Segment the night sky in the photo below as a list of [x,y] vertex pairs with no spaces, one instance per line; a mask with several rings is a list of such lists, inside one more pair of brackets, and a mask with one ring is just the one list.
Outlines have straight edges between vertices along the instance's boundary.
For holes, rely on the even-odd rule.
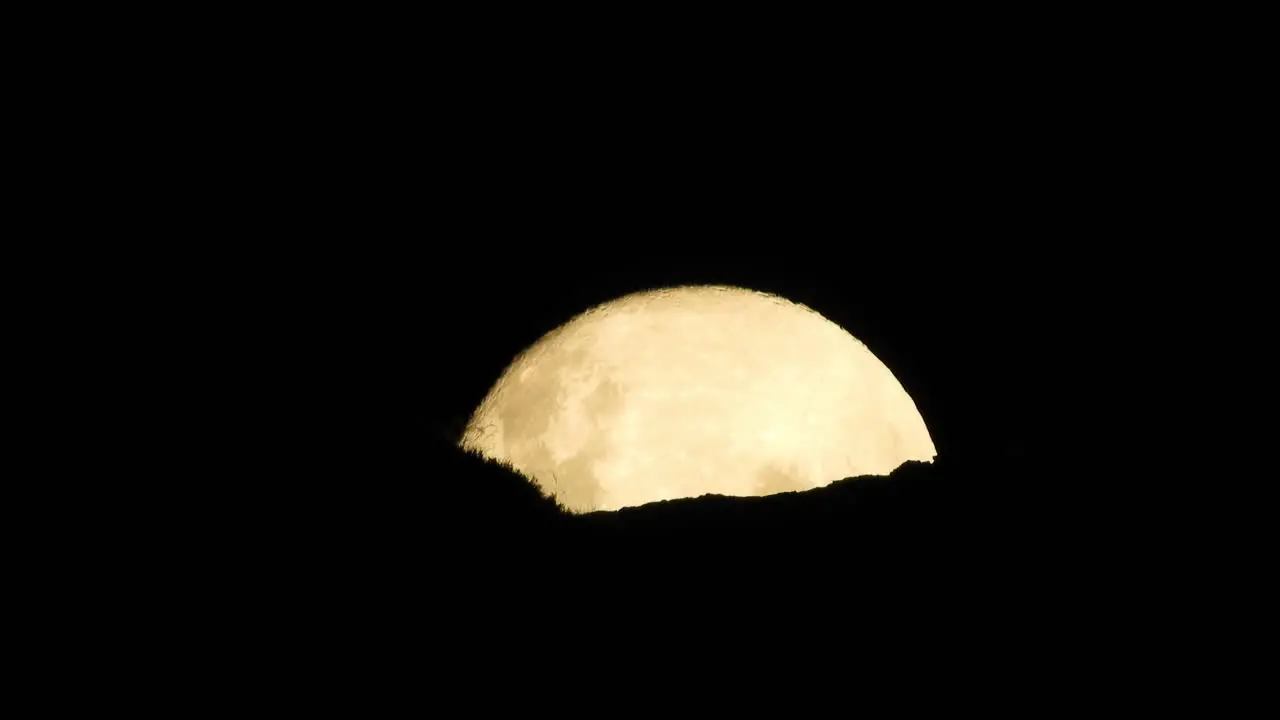
[[[1025,468],[1027,477],[1097,468],[1096,456],[1111,453],[1108,428],[1126,422],[1124,399],[1099,390],[1126,377],[1112,340],[1142,326],[1112,303],[1117,287],[1135,277],[1117,243],[1132,234],[1151,193],[1126,175],[1142,148],[1130,142],[1117,160],[1118,126],[1088,122],[1032,83],[1013,94],[982,87],[912,95],[886,79],[840,95],[818,81],[771,84],[781,95],[767,103],[738,84],[717,95],[609,81],[560,90],[481,64],[412,96],[403,92],[404,73],[344,77],[278,101],[290,111],[256,138],[255,174],[237,176],[238,211],[225,216],[227,229],[284,241],[253,245],[244,263],[272,296],[259,318],[264,348],[283,347],[289,360],[273,367],[290,414],[305,418],[282,432],[300,437],[297,455],[315,470],[272,481],[283,497],[309,497],[317,518],[341,518],[351,505],[365,508],[357,524],[374,527],[383,508],[409,520],[413,508],[449,504],[418,481],[453,482],[422,443],[454,437],[513,356],[584,309],[635,291],[682,284],[727,284],[769,292],[811,307],[858,338],[893,372],[918,406],[942,459],[978,487],[987,468]],[[1018,485],[1044,491],[1037,505],[1070,517],[1059,480]],[[1024,500],[986,488],[983,512],[1017,514]],[[326,112],[303,113],[311,94]],[[491,86],[465,78],[498,77]]]
[[[351,18],[348,10],[228,18],[189,63],[176,61],[189,29],[172,21],[147,33],[176,47],[158,51],[103,32],[137,67],[118,72],[96,57],[74,63],[96,94],[51,81],[49,93],[74,99],[62,145],[93,151],[47,170],[93,189],[90,206],[60,196],[58,213],[90,224],[85,250],[50,244],[142,309],[117,315],[91,297],[86,314],[104,313],[111,337],[76,350],[74,361],[123,356],[211,426],[162,415],[180,462],[157,483],[133,483],[133,467],[95,471],[89,481],[124,512],[82,502],[107,530],[76,549],[101,555],[102,576],[66,596],[125,607],[101,619],[123,639],[103,646],[110,667],[140,644],[127,617],[159,630],[159,663],[186,674],[170,646],[209,662],[214,690],[190,694],[198,703],[247,678],[323,704],[347,682],[364,714],[381,697],[467,708],[537,699],[610,716],[631,708],[629,699],[688,680],[718,698],[756,703],[756,693],[788,670],[798,687],[781,714],[800,716],[797,700],[833,688],[851,711],[871,684],[852,666],[864,662],[905,679],[904,697],[957,700],[927,679],[926,659],[958,685],[1016,699],[1050,677],[1042,702],[1076,697],[1102,664],[1127,683],[1142,666],[1115,648],[1181,643],[1200,606],[1169,619],[1168,603],[1208,588],[1187,567],[1226,564],[1205,549],[1243,482],[1221,489],[1219,438],[1242,448],[1246,413],[1191,409],[1242,376],[1244,350],[1240,307],[1264,307],[1269,283],[1241,277],[1270,264],[1244,255],[1211,267],[1207,252],[1228,238],[1258,239],[1232,204],[1259,196],[1257,183],[1215,207],[1201,187],[1250,174],[1199,170],[1221,156],[1258,157],[1257,147],[1229,148],[1240,112],[1211,130],[1199,122],[1224,104],[1193,96],[1195,82],[1223,88],[1236,71],[1206,70],[1210,50],[1183,64],[1138,45],[1151,38],[1201,51],[1198,35],[1160,28],[1163,16],[1081,18],[1078,33],[1061,12],[1039,19],[958,7],[949,17],[911,7],[897,23],[809,18],[783,29],[772,16],[666,18],[650,33],[635,16],[613,21],[536,7],[524,18],[478,5],[474,18]],[[937,463],[788,496],[690,500],[569,520],[517,478],[458,451],[451,441],[514,356],[578,313],[631,292],[684,284],[732,284],[807,305],[863,342],[898,378],[919,409],[938,451]],[[165,320],[141,325],[159,349],[136,359],[115,329],[159,310]],[[161,289],[96,268],[99,256],[128,264]],[[1244,288],[1254,296],[1219,314],[1206,303]],[[1146,579],[1162,569],[1181,587],[1152,592]],[[1238,366],[1210,373],[1197,351]],[[1211,462],[1191,468],[1187,450],[1208,448]],[[139,673],[147,692],[166,683]]]
[[[686,213],[650,218],[649,228],[601,222],[586,228],[522,227],[518,221],[492,228],[457,248],[422,240],[368,259],[348,307],[334,309],[367,344],[360,347],[382,355],[371,383],[407,430],[424,425],[451,427],[466,418],[511,359],[539,337],[589,307],[633,291],[680,284],[729,284],[770,292],[814,308],[864,342],[892,370],[916,402],[941,453],[1008,456],[1042,445],[1049,427],[1039,425],[1041,405],[1054,402],[1042,389],[1071,353],[1069,338],[1051,338],[1059,315],[1046,306],[1057,283],[1047,267],[1029,264],[1010,237],[1008,250],[975,248],[955,252],[953,232],[940,225],[906,232],[851,207],[819,229],[810,224],[776,225],[751,219],[724,219],[719,229],[694,231],[695,219]],[[802,209],[774,208],[777,213],[802,213]]]
[[272,216],[295,242],[261,252],[255,269],[283,302],[266,342],[285,342],[296,364],[280,368],[282,384],[297,387],[316,431],[304,439],[332,496],[432,470],[409,462],[423,438],[455,435],[513,357],[576,313],[634,291],[681,284],[727,284],[770,292],[814,309],[866,344],[899,379],[921,412],[941,456],[975,470],[987,464],[1045,462],[1061,470],[1096,449],[1097,428],[1119,416],[1112,406],[1080,424],[1079,401],[1105,363],[1108,327],[1097,320],[1113,276],[1114,201],[1077,134],[1063,140],[1063,124],[989,124],[962,114],[934,129],[922,107],[870,105],[831,113],[802,105],[733,119],[719,103],[660,122],[642,113],[566,123],[540,113],[505,109],[496,102],[457,106],[419,127],[423,110],[377,103],[339,116],[351,122],[337,143],[303,133],[281,151],[299,159],[288,185],[277,185]]

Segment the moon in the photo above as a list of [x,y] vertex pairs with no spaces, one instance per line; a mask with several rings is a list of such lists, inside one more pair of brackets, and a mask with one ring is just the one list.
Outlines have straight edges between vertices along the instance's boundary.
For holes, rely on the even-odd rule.
[[932,461],[937,453],[924,421],[911,398],[887,367],[853,336],[811,309],[771,294],[730,286],[685,286],[635,293],[589,309],[541,338],[510,364],[473,414],[460,442],[463,448],[510,465],[572,512],[611,510],[663,500],[705,495],[756,496],[817,488],[849,476],[886,475],[907,460]]

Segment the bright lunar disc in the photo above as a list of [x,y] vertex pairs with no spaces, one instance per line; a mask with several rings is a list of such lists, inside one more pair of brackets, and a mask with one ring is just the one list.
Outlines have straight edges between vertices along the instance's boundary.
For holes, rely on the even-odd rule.
[[472,416],[461,446],[507,462],[573,511],[611,510],[659,500],[714,494],[750,496],[821,487],[847,476],[886,475],[907,460],[933,461],[936,450],[914,402],[886,366],[843,329],[808,308],[768,294],[719,285],[665,289],[635,294],[595,307],[541,338],[510,365]]

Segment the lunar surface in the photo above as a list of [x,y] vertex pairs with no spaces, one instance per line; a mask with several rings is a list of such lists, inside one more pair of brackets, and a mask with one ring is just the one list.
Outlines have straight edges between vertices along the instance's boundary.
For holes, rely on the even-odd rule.
[[915,404],[887,367],[846,331],[810,309],[769,294],[721,285],[663,289],[630,295],[591,309],[546,335],[512,362],[475,412],[462,438],[462,447],[508,463],[572,511],[611,510],[660,500],[713,494],[747,496],[813,489],[852,475],[886,475],[907,460],[933,461],[936,450]]

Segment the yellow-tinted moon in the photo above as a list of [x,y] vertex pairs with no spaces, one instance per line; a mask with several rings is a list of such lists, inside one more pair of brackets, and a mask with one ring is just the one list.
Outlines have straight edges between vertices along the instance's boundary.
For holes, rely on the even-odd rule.
[[610,510],[660,500],[714,494],[746,496],[816,488],[849,476],[887,474],[907,460],[933,461],[936,450],[915,404],[887,367],[849,333],[810,309],[769,294],[725,286],[691,286],[638,293],[595,307],[541,338],[510,365],[475,412],[462,438],[463,447],[509,463],[573,511]]

